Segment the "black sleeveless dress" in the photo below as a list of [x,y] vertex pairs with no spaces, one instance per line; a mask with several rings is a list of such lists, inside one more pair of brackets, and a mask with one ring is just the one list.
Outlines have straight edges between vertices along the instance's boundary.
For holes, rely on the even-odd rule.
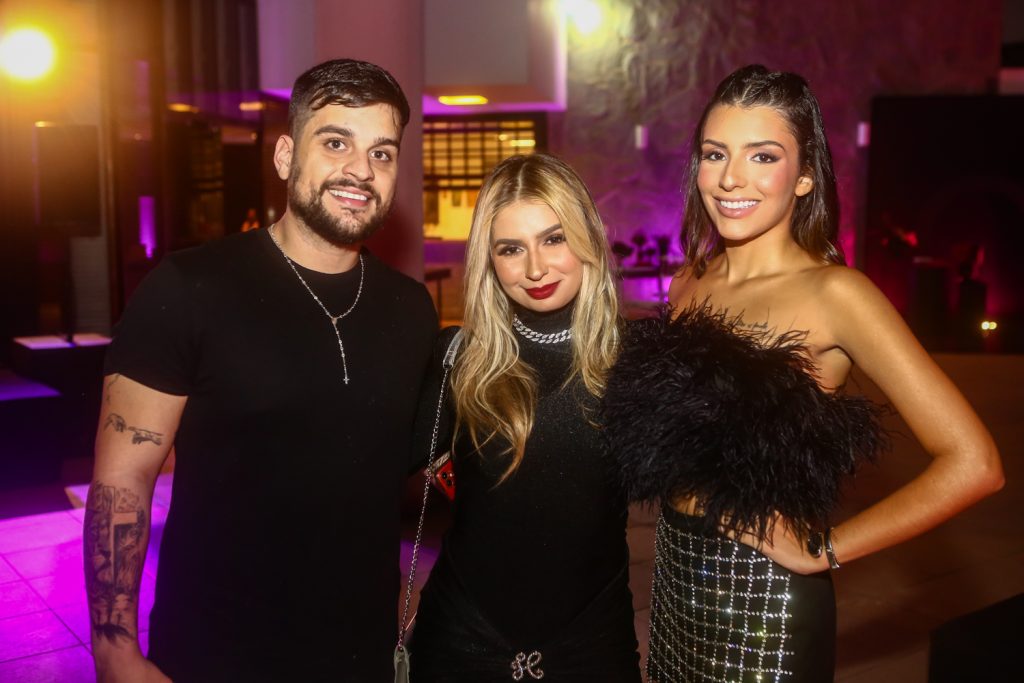
[[[731,681],[830,682],[834,674],[835,600],[829,572],[806,576],[791,572],[751,547],[728,537],[745,530],[763,539],[769,534],[776,511],[797,530],[824,529],[837,500],[841,478],[882,447],[885,437],[878,424],[880,409],[866,400],[820,390],[802,345],[803,333],[789,333],[775,339],[738,330],[732,318],[695,305],[671,320],[668,315],[631,324],[604,399],[605,432],[631,500],[663,505],[656,529],[656,553],[651,605],[650,650],[647,665],[648,683],[719,682]],[[682,498],[696,499],[704,516],[683,515],[667,503]]]
[[[462,428],[454,445],[453,460],[456,485],[452,525],[445,535],[440,555],[423,590],[409,646],[411,679],[416,683],[472,683],[528,681],[641,683],[628,571],[628,549],[625,536],[627,506],[615,468],[595,423],[599,405],[576,378],[567,384],[572,358],[570,343],[539,343],[518,335],[520,358],[537,373],[538,397],[533,426],[521,464],[514,474],[500,481],[510,459],[495,438],[476,450]],[[572,307],[543,316],[518,308],[519,319],[536,332],[551,333],[570,327]],[[451,410],[443,416],[440,444],[451,443]],[[432,420],[438,392],[428,388],[424,411]]]

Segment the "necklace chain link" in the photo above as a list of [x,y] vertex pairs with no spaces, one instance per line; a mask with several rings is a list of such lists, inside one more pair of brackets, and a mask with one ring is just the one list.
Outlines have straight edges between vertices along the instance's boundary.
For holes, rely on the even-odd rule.
[[354,300],[348,309],[339,315],[332,315],[328,309],[301,275],[294,263],[286,254],[274,234],[275,223],[268,228],[268,232],[273,242],[302,285],[321,309],[330,322],[337,339],[342,362],[344,384],[349,384],[346,356],[338,324],[344,318],[351,313],[359,302],[363,288],[365,272],[365,264],[363,254],[359,253],[360,277],[357,291]]
[[572,339],[572,335],[571,328],[552,333],[540,333],[526,326],[518,317],[518,315],[514,315],[512,322],[514,328],[519,334],[525,338],[540,344],[550,344],[561,343]]

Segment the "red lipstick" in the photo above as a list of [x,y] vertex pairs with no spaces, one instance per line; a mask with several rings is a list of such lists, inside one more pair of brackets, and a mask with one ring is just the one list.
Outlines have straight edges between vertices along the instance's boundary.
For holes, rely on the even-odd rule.
[[533,288],[529,288],[524,291],[535,300],[540,300],[548,298],[554,294],[560,282],[555,282],[545,286]]

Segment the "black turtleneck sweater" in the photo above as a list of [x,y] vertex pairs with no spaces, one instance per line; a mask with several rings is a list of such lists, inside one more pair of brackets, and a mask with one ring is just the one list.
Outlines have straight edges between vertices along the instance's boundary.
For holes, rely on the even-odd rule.
[[[519,468],[503,482],[498,484],[510,461],[505,440],[494,439],[477,451],[463,428],[453,450],[456,487],[453,524],[445,536],[442,554],[433,572],[455,572],[465,591],[492,625],[513,643],[524,639],[533,642],[559,634],[629,563],[625,537],[626,505],[613,476],[611,463],[598,430],[591,424],[598,404],[578,378],[563,386],[572,362],[571,342],[541,344],[517,335],[521,360],[535,370],[538,380],[538,396],[533,427]],[[542,334],[569,328],[572,312],[571,306],[552,313],[538,314],[518,307],[516,312],[524,324]],[[451,429],[443,429],[439,445],[450,443]],[[436,390],[423,402],[436,404]]]

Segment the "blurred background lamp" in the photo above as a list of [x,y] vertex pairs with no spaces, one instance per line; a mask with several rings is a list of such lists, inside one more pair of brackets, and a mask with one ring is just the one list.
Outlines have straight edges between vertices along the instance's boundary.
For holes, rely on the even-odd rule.
[[990,321],[986,320],[981,323],[981,329],[985,331],[989,331],[997,329],[997,323],[994,321]]
[[489,100],[485,97],[480,95],[441,95],[438,99],[442,104],[452,106],[470,106],[487,104]]
[[54,66],[56,50],[52,41],[44,32],[30,28],[14,29],[0,39],[0,69],[16,79],[29,81],[38,79],[46,75]]
[[593,0],[563,0],[562,6],[566,14],[581,34],[587,35],[594,31],[600,24],[602,19],[602,12],[600,6]]

